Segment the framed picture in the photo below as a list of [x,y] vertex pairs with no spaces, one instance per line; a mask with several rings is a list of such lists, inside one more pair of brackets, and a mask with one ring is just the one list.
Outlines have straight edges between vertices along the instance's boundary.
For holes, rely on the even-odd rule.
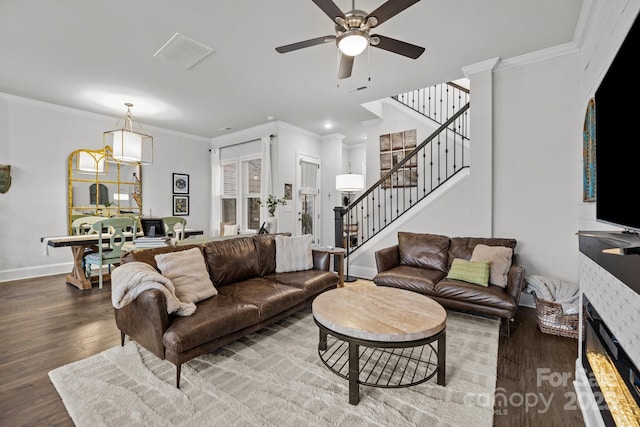
[[285,183],[284,186],[284,195],[283,199],[286,200],[292,200],[292,184]]
[[173,195],[173,216],[184,216],[189,215],[189,196]]
[[418,178],[417,170],[418,160],[417,156],[407,156],[417,147],[417,133],[415,129],[400,132],[396,132],[388,134],[380,135],[380,172],[382,177],[407,157],[410,159],[395,173],[384,181],[382,185],[382,189],[409,187],[413,187],[417,186]]
[[189,174],[173,173],[173,194],[189,194]]
[[596,198],[596,142],[595,119],[595,99],[591,98],[588,103],[583,126],[583,202],[595,202]]

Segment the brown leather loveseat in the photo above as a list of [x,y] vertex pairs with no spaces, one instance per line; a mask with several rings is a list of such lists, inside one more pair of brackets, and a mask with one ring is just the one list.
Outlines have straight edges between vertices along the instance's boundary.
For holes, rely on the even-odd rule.
[[375,254],[378,273],[373,280],[377,285],[395,287],[414,291],[428,296],[447,308],[470,312],[495,316],[506,320],[507,334],[510,334],[509,320],[513,320],[524,282],[524,268],[518,265],[517,254],[511,254],[511,266],[507,265],[503,286],[498,286],[489,282],[487,287],[461,280],[446,278],[454,259],[472,260],[472,255],[477,245],[516,249],[516,239],[464,237],[449,237],[435,234],[398,232],[398,245],[378,250]]
[[282,319],[310,304],[314,297],[325,290],[336,287],[340,280],[339,275],[329,270],[330,254],[313,250],[313,269],[276,274],[276,247],[274,235],[255,235],[192,245],[156,248],[129,252],[121,258],[123,264],[135,261],[144,262],[158,268],[154,255],[197,247],[201,250],[212,282],[219,294],[196,303],[196,312],[189,316],[179,316],[167,313],[167,304],[164,294],[156,289],[145,290],[132,302],[120,308],[115,308],[115,321],[121,331],[122,345],[126,335],[162,359],[167,359],[177,366],[176,387],[180,386],[180,372],[181,364]]

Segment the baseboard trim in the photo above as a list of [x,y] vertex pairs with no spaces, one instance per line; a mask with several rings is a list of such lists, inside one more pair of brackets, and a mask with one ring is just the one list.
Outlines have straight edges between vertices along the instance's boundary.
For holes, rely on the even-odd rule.
[[0,282],[12,281],[59,274],[70,273],[73,267],[73,263],[68,263],[51,264],[40,266],[22,268],[18,269],[4,270],[0,271]]

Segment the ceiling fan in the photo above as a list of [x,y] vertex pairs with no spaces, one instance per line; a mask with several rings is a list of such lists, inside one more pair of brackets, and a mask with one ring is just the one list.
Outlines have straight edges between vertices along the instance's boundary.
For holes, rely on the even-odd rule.
[[340,61],[338,78],[343,79],[351,76],[354,58],[365,50],[369,45],[414,59],[416,59],[424,52],[425,48],[391,38],[382,35],[370,34],[371,30],[419,1],[420,0],[388,0],[368,15],[365,11],[355,9],[355,0],[352,0],[352,9],[344,14],[332,0],[312,0],[317,6],[335,22],[335,35],[329,35],[278,47],[275,50],[281,54],[308,47],[335,41],[340,51]]

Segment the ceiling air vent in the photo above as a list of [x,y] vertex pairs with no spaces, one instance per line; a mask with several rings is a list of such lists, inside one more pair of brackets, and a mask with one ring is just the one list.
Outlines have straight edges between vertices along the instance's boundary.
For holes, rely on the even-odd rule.
[[184,69],[188,70],[214,51],[214,49],[208,46],[188,37],[181,33],[177,32],[153,55],[155,58],[164,59]]
[[365,90],[369,88],[368,86],[364,85],[362,86],[361,86],[345,90],[345,93],[349,93],[347,94],[359,92]]

